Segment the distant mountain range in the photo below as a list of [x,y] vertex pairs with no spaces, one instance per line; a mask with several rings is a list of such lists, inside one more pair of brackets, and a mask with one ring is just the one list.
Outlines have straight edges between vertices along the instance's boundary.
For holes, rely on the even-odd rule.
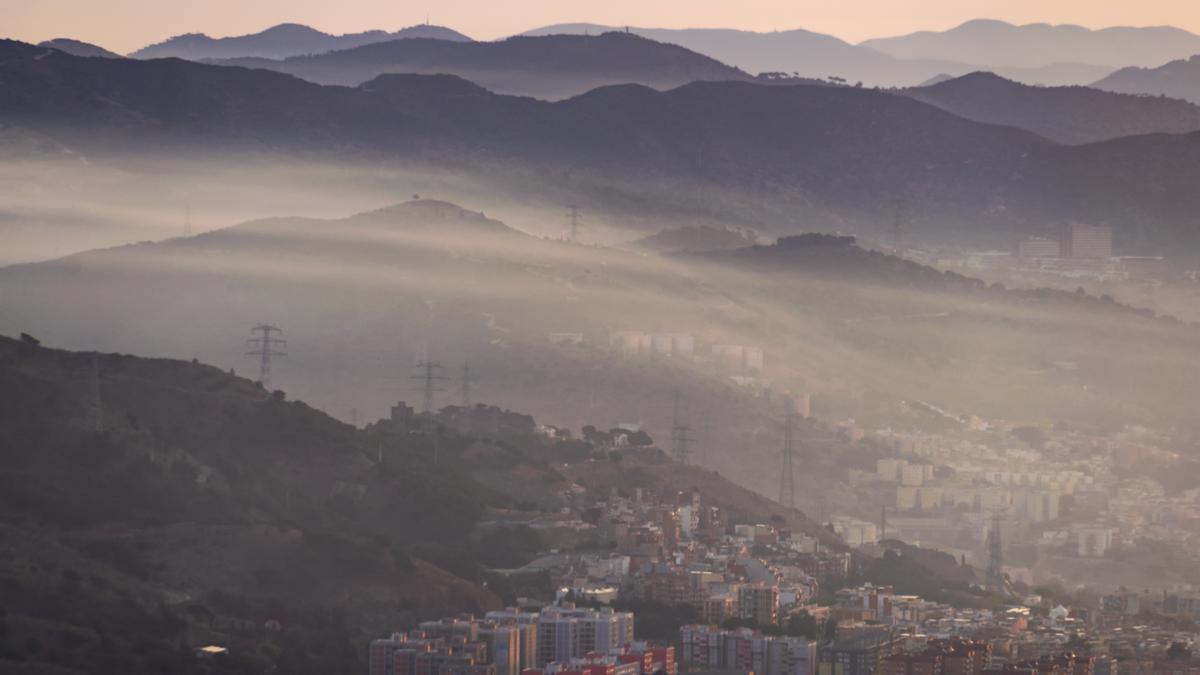
[[914,86],[941,74],[956,76],[979,70],[981,65],[999,65],[994,71],[1008,78],[1032,84],[1082,84],[1096,80],[1112,71],[1112,67],[1102,65],[1050,62],[1018,67],[1006,64],[977,63],[973,61],[953,58],[899,58],[870,46],[854,45],[832,36],[804,30],[758,32],[728,29],[664,29],[633,27],[625,28],[596,24],[572,23],[547,26],[528,31],[525,35],[592,34],[623,30],[655,40],[679,45],[755,74],[763,72],[784,72],[810,78],[842,77],[852,84],[860,81],[869,86]]
[[478,168],[500,166],[513,181],[568,180],[577,190],[595,180],[596,189],[658,204],[736,213],[743,223],[769,222],[775,229],[841,229],[890,222],[891,202],[904,200],[915,230],[1010,241],[1013,231],[1063,219],[1078,219],[1137,229],[1128,252],[1151,253],[1196,240],[1191,215],[1200,209],[1200,197],[1192,187],[1200,177],[1200,134],[1131,137],[1077,148],[1058,145],[1031,132],[968,120],[905,96],[851,87],[758,85],[750,82],[696,82],[664,93],[633,85],[606,87],[556,103],[498,95],[451,76],[385,75],[356,88],[320,86],[278,73],[167,60],[84,59],[22,43],[0,43],[0,72],[6,96],[0,100],[0,121],[37,132],[83,154],[141,147],[293,153],[345,158],[427,159]]
[[123,58],[120,54],[115,53],[94,44],[68,38],[58,38],[40,42],[38,46],[54,48],[75,56],[86,57]]
[[613,32],[595,36],[560,35],[540,37],[517,37],[495,42],[457,42],[424,38],[392,40],[344,50],[278,60],[244,58],[217,61],[213,63],[267,69],[288,73],[316,83],[355,86],[387,73],[452,74],[474,82],[494,92],[554,99],[574,96],[605,85],[635,83],[665,90],[695,81],[751,80],[749,74],[684,48],[622,33]]
[[1200,36],[1174,27],[1116,27],[1094,30],[1075,25],[1029,24],[1020,26],[1001,21],[981,19],[967,22],[947,31],[924,31],[902,36],[873,39],[862,42],[860,46],[873,49],[899,59],[946,60],[996,68],[1010,67],[1039,68],[1058,63],[1116,67],[1131,66],[1156,66],[1168,61],[1200,53]]
[[1150,97],[1119,94],[1081,86],[1065,87],[1034,87],[1007,80],[991,73],[978,72],[923,87],[904,90],[906,95],[973,120],[1022,128],[1062,143],[1079,144],[1149,133],[1185,133],[1200,130],[1200,107],[1179,99]]
[[1164,96],[1183,99],[1200,104],[1200,55],[1194,55],[1189,58],[1172,61],[1156,68],[1145,68],[1133,67],[1123,68],[1096,82],[1091,86],[1110,91],[1151,96]]
[[469,37],[448,28],[430,25],[418,25],[391,32],[376,30],[335,36],[300,24],[284,23],[254,34],[222,38],[213,38],[203,34],[194,33],[177,36],[135,51],[129,56],[142,59],[174,57],[193,60],[256,57],[276,59],[305,54],[313,54],[356,47],[373,43],[406,38],[424,38],[454,41],[471,41]]

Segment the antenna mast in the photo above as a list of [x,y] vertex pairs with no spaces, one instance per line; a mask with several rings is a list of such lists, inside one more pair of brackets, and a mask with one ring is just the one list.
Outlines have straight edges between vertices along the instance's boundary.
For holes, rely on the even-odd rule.
[[247,349],[246,356],[258,356],[260,366],[259,381],[265,389],[269,389],[272,371],[272,357],[288,355],[283,350],[287,345],[287,341],[272,335],[277,334],[282,336],[282,329],[266,322],[255,326],[252,330],[253,337],[246,341]]

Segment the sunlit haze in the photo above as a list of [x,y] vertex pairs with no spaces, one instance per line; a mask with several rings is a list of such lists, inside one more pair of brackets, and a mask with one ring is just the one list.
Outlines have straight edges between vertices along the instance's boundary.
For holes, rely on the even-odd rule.
[[548,24],[578,22],[655,27],[724,27],[760,31],[800,28],[833,35],[851,42],[924,30],[943,30],[973,18],[992,18],[1017,23],[1072,23],[1088,27],[1172,25],[1200,33],[1200,4],[1186,0],[1149,0],[1142,2],[1095,2],[1088,0],[850,0],[838,2],[786,1],[723,2],[684,0],[585,2],[560,2],[549,0],[514,0],[502,3],[477,3],[466,0],[420,3],[347,0],[332,3],[315,0],[211,0],[207,2],[158,2],[151,0],[3,0],[0,4],[0,36],[32,41],[71,36],[124,52],[185,32],[201,32],[216,37],[252,33],[282,22],[304,23],[327,32],[341,33],[375,29],[393,30],[426,21],[451,27],[478,39],[496,39]]

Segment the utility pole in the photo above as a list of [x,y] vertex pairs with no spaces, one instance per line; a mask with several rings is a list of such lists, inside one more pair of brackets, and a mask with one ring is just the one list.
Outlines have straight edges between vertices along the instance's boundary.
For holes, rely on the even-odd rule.
[[100,383],[99,358],[99,354],[94,354],[92,358],[91,381],[91,390],[92,397],[90,415],[90,421],[94,432],[98,433],[102,433],[104,429],[103,413]]
[[444,391],[437,383],[446,380],[446,376],[442,375],[443,366],[438,361],[424,360],[417,363],[418,374],[414,375],[411,379],[420,381],[421,384],[417,388],[423,394],[423,413],[431,413],[435,412],[435,394]]
[[784,439],[782,453],[781,477],[779,503],[789,508],[795,508],[795,493],[793,459],[794,406],[789,400],[784,422]]
[[253,337],[246,341],[247,349],[246,356],[258,356],[260,369],[259,376],[259,381],[265,389],[269,389],[272,371],[272,357],[288,355],[283,350],[287,345],[287,341],[272,335],[277,334],[282,336],[282,330],[275,325],[264,323],[255,326],[252,330]]
[[580,214],[580,208],[576,205],[569,206],[568,215],[570,230],[569,241],[573,243],[578,243],[579,239],[579,231],[581,219]]
[[672,457],[683,464],[689,464],[692,451],[689,444],[694,440],[689,436],[690,428],[682,416],[681,409],[682,395],[676,390],[673,400],[673,418],[671,439],[672,443]]

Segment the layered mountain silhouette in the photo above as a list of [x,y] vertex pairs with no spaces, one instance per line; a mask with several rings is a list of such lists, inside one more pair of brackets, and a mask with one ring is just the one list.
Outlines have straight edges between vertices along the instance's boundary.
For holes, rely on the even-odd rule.
[[1119,94],[1087,87],[1033,87],[1008,80],[990,73],[978,72],[972,74],[905,91],[908,96],[973,120],[1022,128],[1063,143],[1078,144],[1149,133],[1185,133],[1200,130],[1200,107],[1182,100]]
[[1185,59],[1175,60],[1155,68],[1130,67],[1121,69],[1094,83],[1094,87],[1110,91],[1151,96],[1164,96],[1183,99],[1200,104],[1200,53]]
[[277,25],[255,34],[221,38],[215,38],[202,34],[194,33],[177,36],[135,51],[129,55],[141,59],[174,57],[195,60],[249,57],[280,58],[303,54],[312,54],[341,49],[347,49],[372,43],[405,38],[425,38],[454,41],[470,41],[467,36],[448,28],[430,25],[417,25],[392,32],[377,30],[341,35],[331,35],[301,24],[286,23]]
[[549,98],[566,98],[609,84],[637,83],[660,89],[671,88],[695,81],[752,79],[746,73],[678,46],[660,43],[630,34],[613,32],[595,36],[560,35],[541,37],[516,37],[496,42],[459,42],[429,39],[400,39],[310,56],[297,56],[283,60],[235,59],[216,63],[268,69],[288,73],[316,83],[355,86],[386,73],[454,74],[495,92]]
[[[79,152],[196,147],[348,158],[428,159],[481,169],[503,163],[505,177],[543,182],[569,179],[577,190],[593,181],[611,194],[703,209],[741,210],[741,219],[768,218],[775,228],[840,228],[881,222],[895,200],[907,202],[916,227],[968,237],[992,234],[1005,242],[1015,229],[1064,218],[1111,223],[1119,229],[1138,223],[1137,252],[1153,252],[1190,238],[1188,222],[1200,199],[1193,188],[1200,164],[1188,158],[1200,148],[1200,134],[1130,137],[1097,146],[1065,147],[1027,131],[971,121],[901,95],[850,87],[767,86],[746,82],[697,82],[662,93],[637,85],[607,86],[559,103],[499,95],[452,76],[384,75],[356,88],[321,86],[279,73],[168,60],[86,59],[10,41],[0,47],[7,98],[0,102],[0,121],[40,133]],[[1114,190],[1112,176],[1126,179]]]
[[832,36],[799,29],[773,32],[758,32],[728,29],[691,29],[625,28],[583,23],[547,25],[530,31],[526,35],[595,34],[616,30],[624,30],[658,41],[677,44],[753,73],[770,72],[794,73],[801,77],[814,78],[840,77],[852,83],[861,82],[869,86],[914,86],[943,73],[955,76],[979,70],[981,65],[996,66],[994,70],[1006,77],[1031,84],[1083,84],[1091,82],[1111,72],[1111,67],[1084,64],[1040,63],[1033,67],[1017,67],[1005,64],[979,63],[951,58],[899,58],[870,46],[854,45]]
[[86,57],[123,58],[120,54],[112,52],[97,45],[69,38],[58,38],[40,42],[38,46],[54,48],[75,56]]
[[1017,25],[995,20],[981,19],[967,22],[947,31],[923,31],[903,36],[867,40],[860,44],[900,59],[923,59],[946,60],[974,64],[978,66],[1039,68],[1054,64],[1082,64],[1115,68],[1127,66],[1156,66],[1168,61],[1200,53],[1200,36],[1174,27],[1116,27],[1093,30],[1075,25],[1028,24]]

